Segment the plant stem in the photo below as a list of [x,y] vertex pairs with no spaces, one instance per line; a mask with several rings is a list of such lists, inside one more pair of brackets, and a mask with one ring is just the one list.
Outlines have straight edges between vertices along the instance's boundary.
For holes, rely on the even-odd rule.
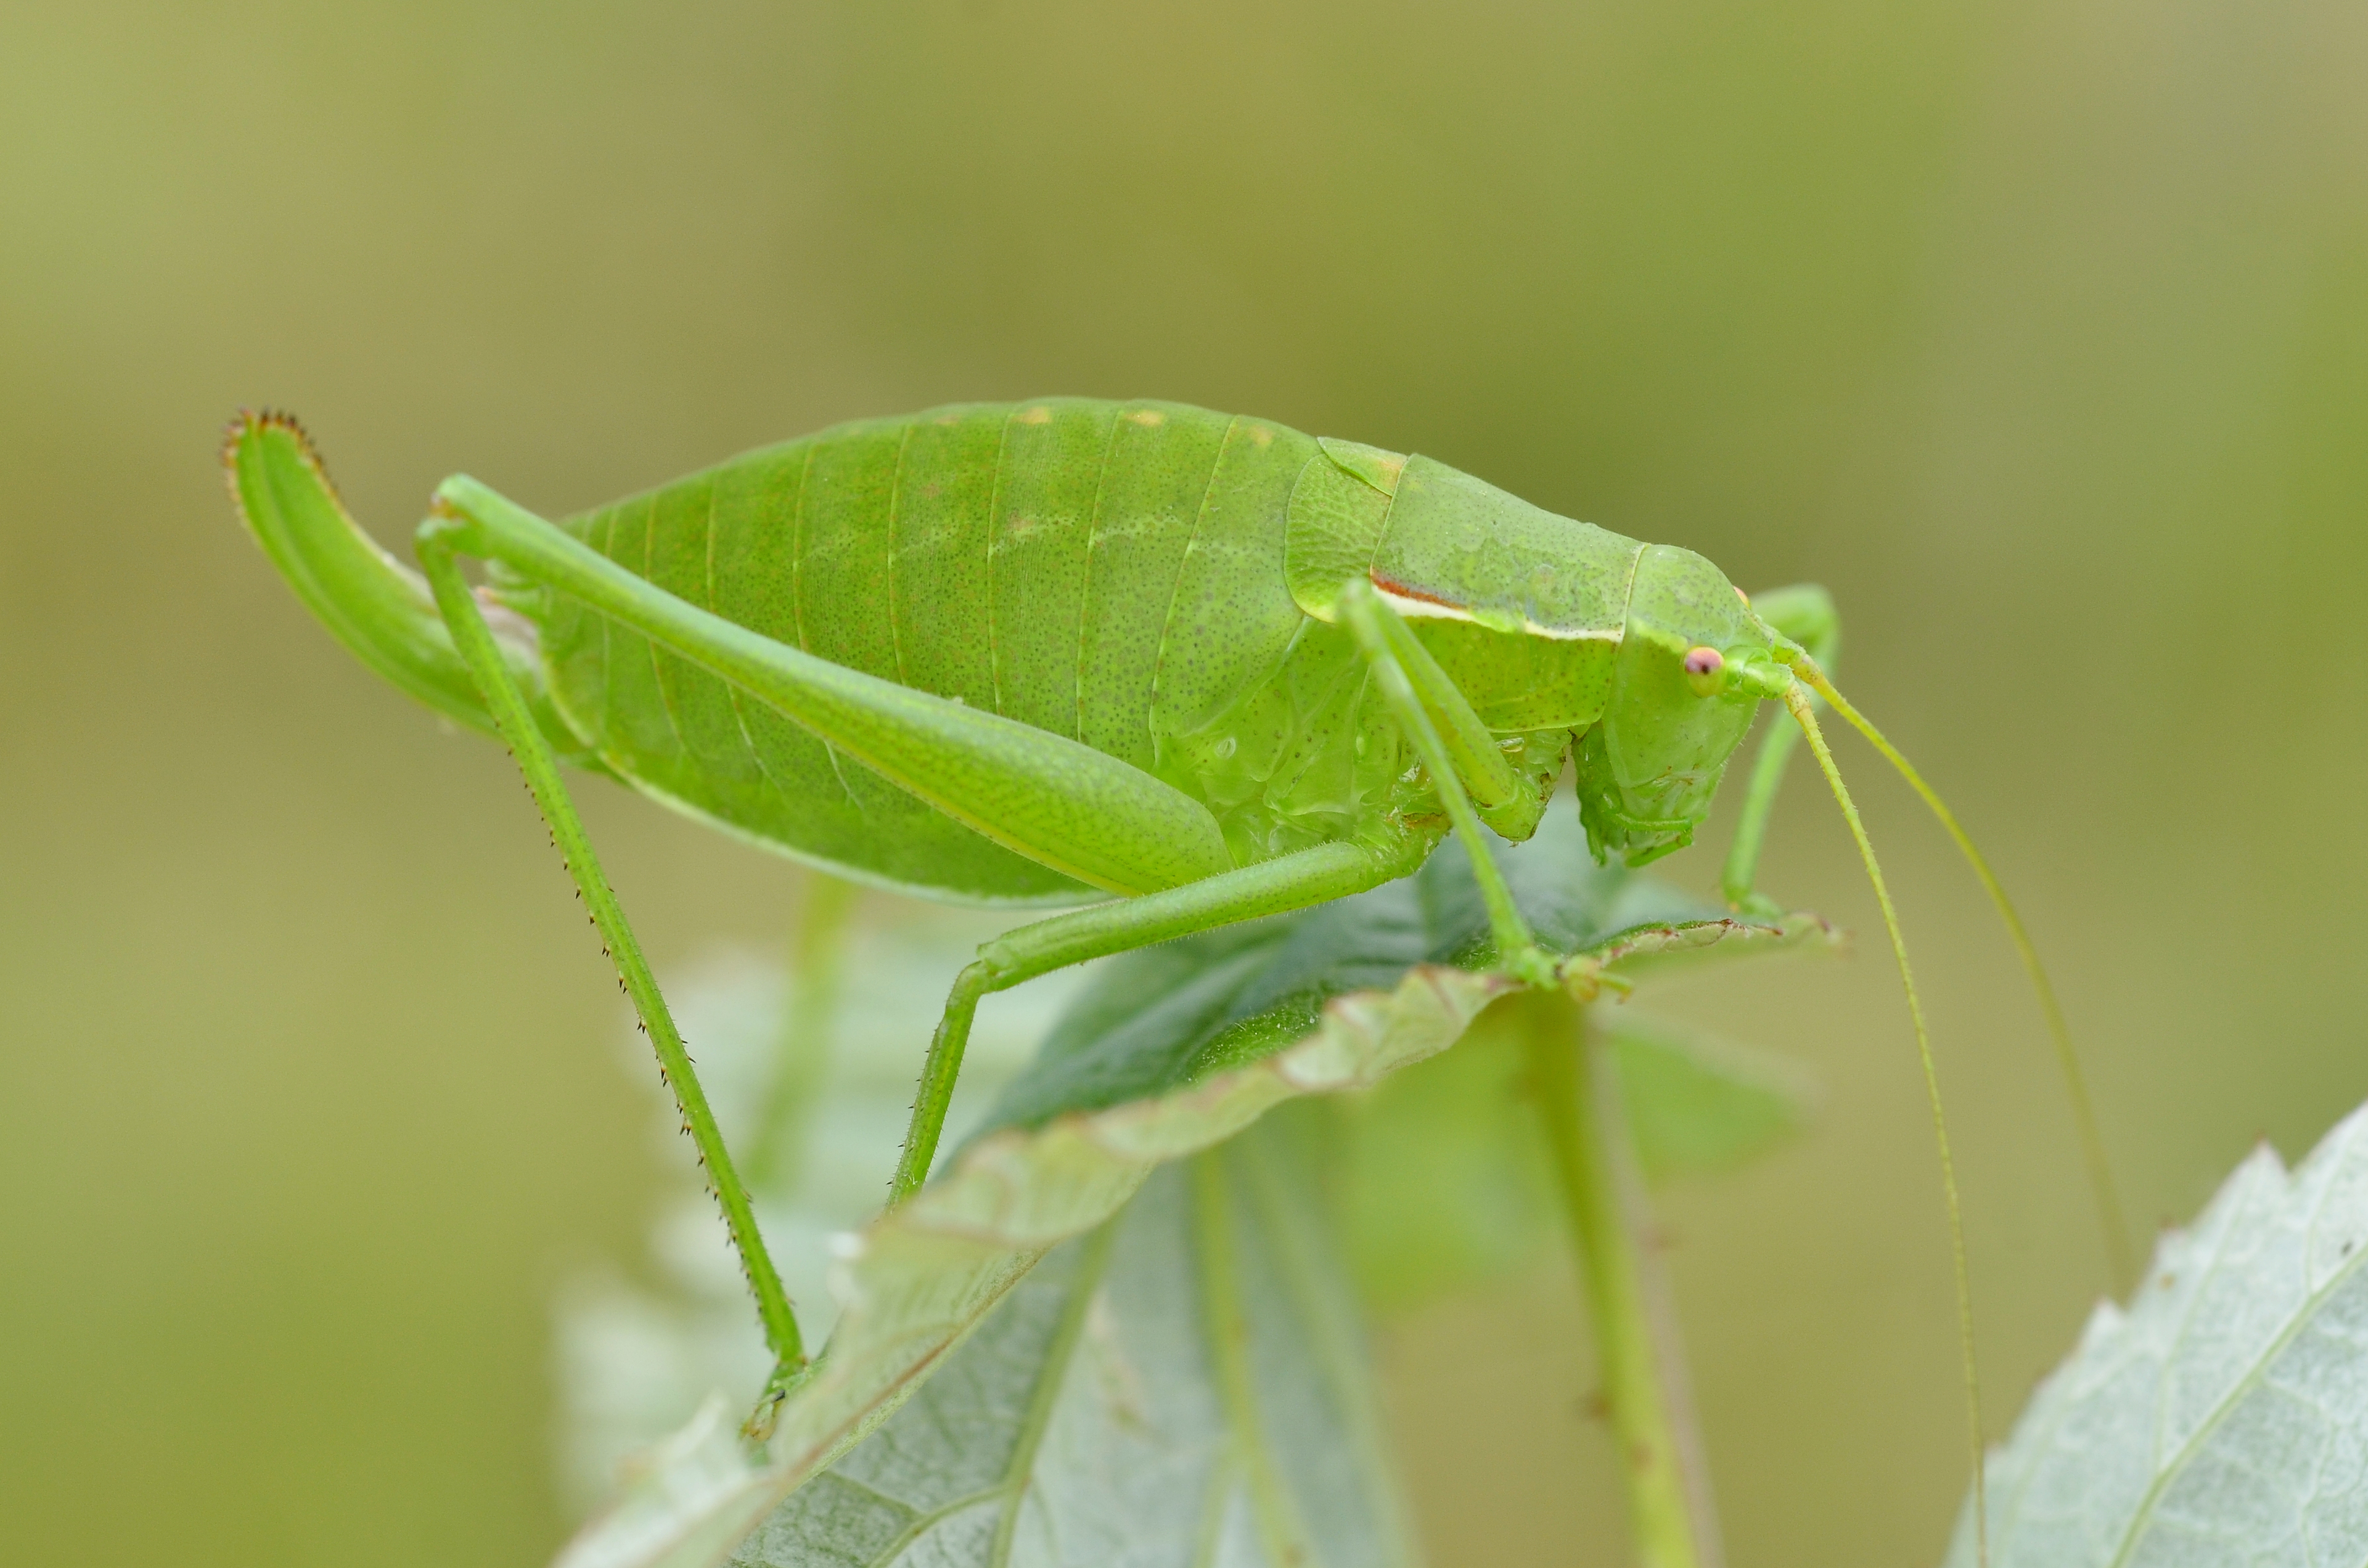
[[1626,1486],[1636,1561],[1645,1568],[1721,1568],[1723,1555],[1677,1327],[1656,1255],[1648,1207],[1619,1090],[1616,1059],[1589,1028],[1584,1008],[1559,993],[1533,992],[1514,1004],[1525,1008],[1532,1078],[1597,1342],[1599,1374]]

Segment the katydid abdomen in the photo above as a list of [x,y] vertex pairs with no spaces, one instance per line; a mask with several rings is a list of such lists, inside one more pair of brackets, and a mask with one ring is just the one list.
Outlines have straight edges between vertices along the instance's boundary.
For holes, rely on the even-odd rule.
[[[1211,807],[1236,865],[1372,831],[1394,817],[1439,815],[1344,627],[1311,617],[1294,597],[1287,562],[1295,492],[1303,516],[1333,488],[1386,516],[1391,498],[1351,469],[1402,459],[1315,440],[1275,423],[1175,404],[1070,399],[952,407],[847,425],[751,453],[560,525],[626,569],[735,623],[826,660],[1061,734],[1150,772]],[[1095,892],[932,809],[720,679],[568,597],[524,591],[513,599],[540,626],[553,701],[586,742],[634,785],[679,808],[855,876],[962,898],[1065,903]],[[1602,666],[1577,702],[1502,729],[1533,798],[1559,769],[1572,734],[1600,714],[1625,606],[1634,540],[1555,518],[1609,547],[1617,579],[1595,642],[1543,639],[1543,653]],[[1539,638],[1437,615],[1439,585],[1401,594],[1425,640],[1454,667],[1537,663]]]

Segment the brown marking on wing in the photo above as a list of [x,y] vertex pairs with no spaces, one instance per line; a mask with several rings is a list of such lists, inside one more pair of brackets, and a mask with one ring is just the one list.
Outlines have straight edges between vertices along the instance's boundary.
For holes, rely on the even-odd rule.
[[1457,610],[1469,610],[1469,606],[1436,594],[1392,580],[1374,571],[1369,571],[1369,579],[1377,589],[1392,596]]

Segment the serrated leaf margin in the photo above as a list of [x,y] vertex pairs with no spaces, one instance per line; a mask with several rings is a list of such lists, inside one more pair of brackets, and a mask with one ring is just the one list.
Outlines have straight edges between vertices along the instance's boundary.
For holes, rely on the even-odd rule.
[[[2223,1439],[2269,1431],[2253,1403],[2293,1396],[2280,1369],[2321,1397],[2368,1385],[2368,1305],[2358,1299],[2363,1260],[2368,1260],[2368,1106],[2340,1120],[2292,1172],[2265,1143],[2241,1161],[2191,1225],[2166,1233],[2130,1304],[2099,1303],[2074,1352],[2036,1390],[2009,1439],[1987,1455],[1990,1568],[2101,1568],[2105,1564],[2222,1561],[2209,1549],[2220,1530],[2233,1528],[2252,1542],[2247,1562],[2323,1562],[2321,1540],[2307,1557],[2281,1555],[2276,1547],[2309,1541],[2311,1530],[2271,1540],[2276,1488],[2284,1478],[2222,1449]],[[1966,1568],[1975,1561],[1969,1496],[1962,1509],[1947,1562]],[[2305,1341],[2329,1336],[2344,1345],[2342,1374]],[[2137,1415],[2147,1431],[2145,1444],[2112,1441],[2112,1428]],[[2337,1510],[2356,1541],[2368,1528],[2357,1507]]]

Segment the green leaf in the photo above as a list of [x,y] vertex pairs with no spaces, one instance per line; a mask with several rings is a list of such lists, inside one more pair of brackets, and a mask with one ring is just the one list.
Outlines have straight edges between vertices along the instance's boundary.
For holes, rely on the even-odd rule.
[[[825,1357],[780,1409],[765,1454],[722,1481],[706,1449],[678,1485],[661,1469],[583,1533],[561,1560],[567,1568],[689,1568],[718,1562],[714,1542],[757,1528],[794,1490],[849,1457],[905,1403],[1051,1250],[1103,1224],[1164,1165],[1217,1146],[1276,1106],[1303,1096],[1363,1089],[1452,1044],[1511,981],[1485,970],[1488,928],[1467,868],[1450,847],[1415,878],[1299,915],[1185,939],[1110,963],[964,1146],[918,1195],[850,1238],[830,1284],[840,1315]],[[1591,865],[1571,825],[1506,855],[1510,880],[1541,938],[1619,988],[1634,974],[1737,951],[1773,950],[1827,934],[1808,916],[1769,926],[1726,918],[1647,880]]]
[[[797,984],[775,956],[726,948],[700,956],[663,978],[721,1122],[755,1189],[759,1219],[811,1343],[826,1339],[837,1308],[826,1286],[833,1235],[858,1228],[879,1211],[910,1106],[916,1072],[947,985],[976,949],[1009,920],[900,901],[891,919],[860,920],[838,960],[842,999],[832,1027],[817,1035],[802,1032]],[[674,1178],[651,1232],[646,1255],[570,1278],[555,1305],[562,1482],[581,1517],[617,1494],[620,1468],[687,1422],[719,1390],[734,1412],[721,1429],[726,1439],[761,1390],[772,1366],[734,1256],[684,1139],[671,1093],[649,1068],[649,1047],[626,1010],[616,1040],[618,1064],[649,1097],[651,1146]],[[1030,1056],[1082,976],[1064,974],[989,1001],[975,1022],[950,1126],[970,1126]],[[768,1170],[757,1155],[782,1131],[793,1156]]]
[[[2166,1235],[2131,1306],[2097,1308],[2074,1355],[2037,1391],[2008,1443],[1988,1459],[1988,1560],[1993,1568],[2161,1568],[2242,1563],[2250,1568],[2303,1568],[2368,1562],[2368,1107],[2340,1122],[2291,1176],[2266,1146],[2240,1165],[2191,1228]],[[1969,1498],[1949,1562],[1971,1568],[1976,1558]]]
[[562,1553],[564,1568],[701,1568],[721,1560],[718,1546],[750,1532],[796,1487],[834,1464],[886,1421],[1048,1251],[1109,1220],[1160,1165],[1222,1143],[1274,1106],[1299,1096],[1367,1086],[1395,1068],[1446,1048],[1509,981],[1441,966],[1412,970],[1392,992],[1358,992],[1333,999],[1304,1039],[1256,1062],[1156,1097],[1060,1117],[1038,1128],[1006,1127],[973,1142],[928,1187],[848,1240],[832,1283],[841,1312],[826,1355],[781,1407],[765,1457],[720,1474],[712,1446],[689,1446],[680,1476],[664,1463],[649,1472]]
[[[988,1113],[985,1128],[1039,1126],[1054,1116],[1155,1096],[1263,1056],[1307,1036],[1327,998],[1393,987],[1417,964],[1482,966],[1488,958],[1488,920],[1462,847],[1451,840],[1413,876],[1311,911],[1205,933],[1110,960]],[[1497,846],[1509,883],[1542,944],[1565,956],[1592,950],[1608,980],[1621,986],[1656,981],[1688,965],[1830,939],[1832,932],[1812,915],[1793,915],[1778,926],[1738,920],[1659,881],[1592,862],[1575,812],[1555,812],[1530,843]]]
[[1189,1562],[1198,1543],[1220,1544],[1224,1562],[1350,1567],[1406,1562],[1407,1545],[1379,1447],[1353,1299],[1331,1257],[1309,1187],[1294,1170],[1289,1129],[1271,1121],[1221,1148],[1156,1173],[1117,1218],[1051,1252],[916,1394],[862,1444],[791,1497],[734,1556],[745,1568],[955,1568],[993,1563]]
[[1401,1310],[1534,1263],[1557,1232],[1548,1150],[1529,1097],[1523,1041],[1493,1013],[1479,1020],[1454,1050],[1393,1077],[1370,1094],[1336,1101],[1334,1200],[1362,1295],[1377,1311]]
[[[1338,1102],[1338,1202],[1361,1290],[1376,1309],[1397,1312],[1532,1265],[1560,1233],[1549,1153],[1529,1092],[1523,1041],[1493,1013],[1483,1015],[1455,1049],[1394,1076],[1369,1094]],[[1656,1180],[1731,1169],[1797,1131],[1811,1096],[1804,1074],[1787,1063],[1626,1006],[1598,1004],[1590,1017],[1616,1051],[1623,1103],[1644,1170]]]
[[1597,1007],[1593,1017],[1614,1048],[1624,1108],[1645,1175],[1656,1180],[1730,1170],[1783,1142],[1801,1130],[1815,1093],[1804,1072],[1782,1059],[1725,1041],[1699,1029],[1635,1011]]
[[[1359,1282],[1372,1306],[1399,1311],[1532,1264],[1558,1233],[1547,1154],[1526,1089],[1521,1046],[1483,1017],[1458,1048],[1338,1106],[1336,1195]],[[1029,1095],[1070,1090],[1115,1062],[1189,1079],[1200,1062],[1290,1027],[1338,984],[1392,983],[1409,963],[1486,957],[1486,919],[1461,849],[1450,843],[1413,879],[1271,926],[1181,942],[1111,967],[1071,1011],[992,1115],[1025,1119]],[[1794,915],[1774,927],[1736,922],[1661,881],[1592,862],[1575,813],[1554,813],[1530,843],[1499,851],[1519,900],[1543,939],[1565,953],[1593,946],[1612,978],[1643,987],[1682,973],[1684,967],[1831,939],[1816,917]],[[1593,1018],[1617,1043],[1626,1102],[1647,1173],[1657,1178],[1732,1167],[1798,1128],[1808,1096],[1800,1074],[1784,1064],[1620,1006],[1597,1006]]]

